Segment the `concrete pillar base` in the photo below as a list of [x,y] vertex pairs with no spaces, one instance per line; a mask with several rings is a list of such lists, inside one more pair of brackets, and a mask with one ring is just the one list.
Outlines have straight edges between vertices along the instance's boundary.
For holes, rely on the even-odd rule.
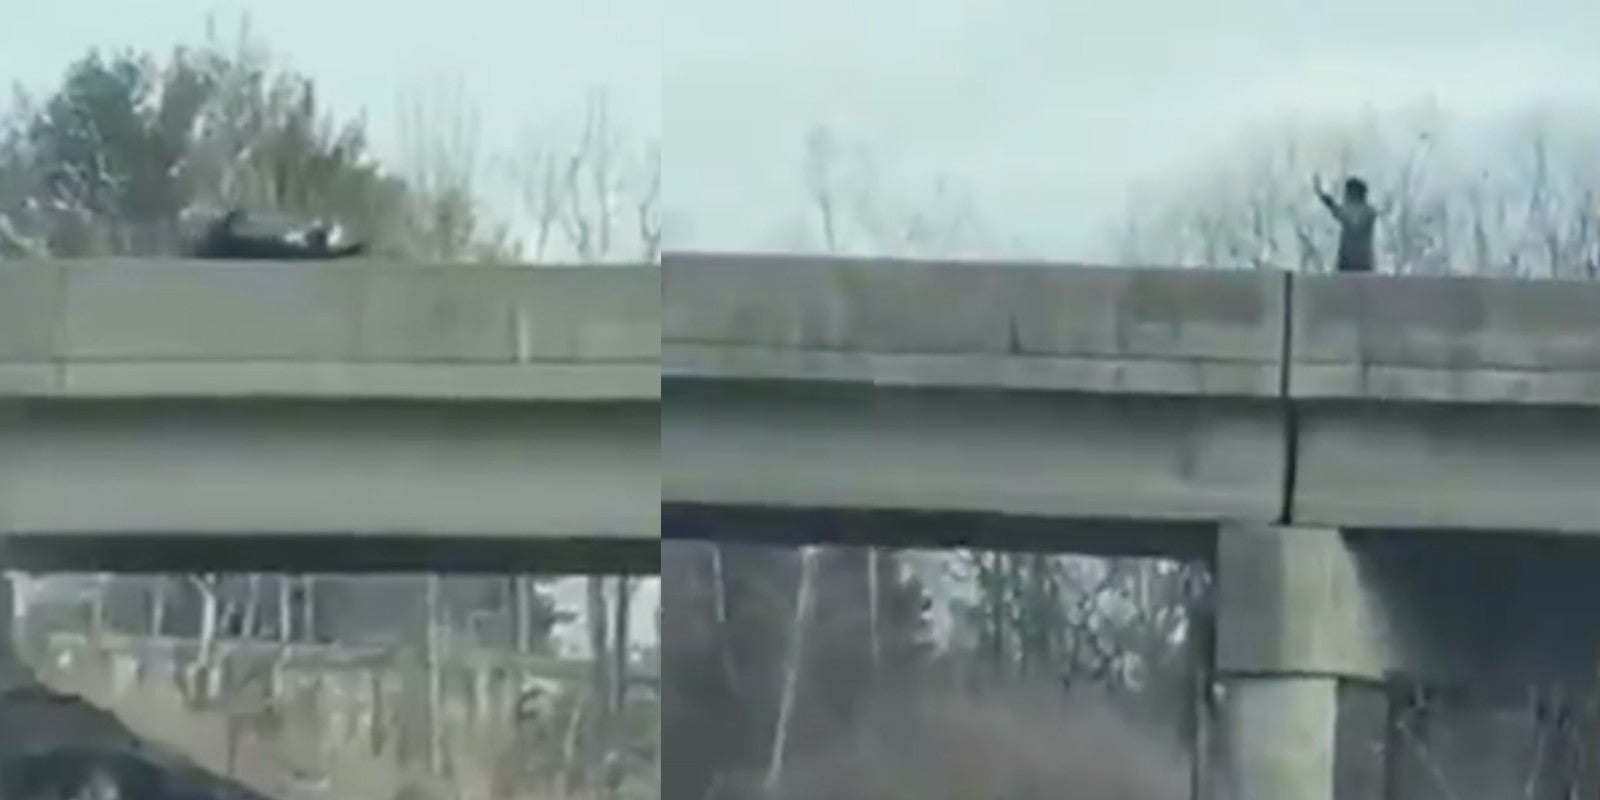
[[1219,784],[1213,796],[1230,800],[1369,800],[1385,797],[1389,771],[1386,760],[1389,697],[1383,686],[1390,662],[1383,597],[1364,577],[1360,561],[1338,530],[1234,524],[1220,531],[1217,556],[1217,632],[1216,671],[1222,692],[1219,714]]
[[1241,676],[1224,679],[1221,713],[1220,783],[1211,796],[1231,800],[1375,800],[1390,796],[1391,769],[1388,748],[1388,692],[1380,685],[1331,677],[1291,676]]
[[1230,789],[1226,795],[1237,800],[1335,800],[1334,779],[1336,758],[1337,680],[1325,677],[1250,677],[1234,677],[1224,681],[1223,731],[1226,762],[1225,776]]
[[13,584],[9,576],[0,570],[0,690],[4,690],[20,683],[29,682],[33,679],[32,673],[23,663],[18,656],[18,643],[16,639],[16,611]]

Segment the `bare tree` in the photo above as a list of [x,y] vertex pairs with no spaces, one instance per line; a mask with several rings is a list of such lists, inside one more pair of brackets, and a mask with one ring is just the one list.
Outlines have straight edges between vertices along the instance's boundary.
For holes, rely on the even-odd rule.
[[612,721],[611,708],[613,675],[609,656],[610,640],[604,577],[591,576],[586,579],[586,615],[592,656],[590,682],[587,693],[588,720],[583,751],[583,763],[579,770],[587,791],[595,792],[599,785],[599,770],[605,748],[612,736]]
[[[619,575],[614,578],[614,594],[611,653],[612,661],[612,686],[611,713],[614,720],[622,720],[626,711],[629,669],[631,661],[631,636],[630,627],[632,603],[635,582],[627,576]],[[624,742],[616,741],[609,745],[614,748],[620,747]]]
[[1600,273],[1600,218],[1595,211],[1600,186],[1600,127],[1592,121],[1534,112],[1476,131],[1452,122],[1434,107],[1422,106],[1405,113],[1306,128],[1283,126],[1257,135],[1180,185],[1161,188],[1162,202],[1136,207],[1117,235],[1123,262],[1162,263],[1231,268],[1279,267],[1309,271],[1331,269],[1334,230],[1311,197],[1307,181],[1315,174],[1360,174],[1369,181],[1380,216],[1377,243],[1380,270],[1404,274],[1495,274],[1526,277],[1593,277]]
[[286,646],[293,641],[294,622],[293,609],[293,585],[292,576],[288,574],[279,575],[277,580],[278,590],[277,602],[278,618],[278,636],[280,644]]
[[549,145],[555,136],[529,136],[532,145],[515,162],[520,179],[522,202],[533,229],[528,254],[535,262],[567,258],[589,263],[624,261],[659,262],[662,234],[660,200],[661,178],[660,142],[655,138],[637,144],[613,119],[610,101],[602,89],[591,93],[581,129],[573,141],[563,145]]
[[791,723],[798,695],[805,660],[807,631],[810,626],[817,573],[818,551],[817,546],[806,546],[802,548],[800,574],[784,663],[783,679],[772,743],[763,785],[768,796],[775,797],[781,789]]
[[318,632],[317,620],[318,616],[318,577],[312,573],[298,576],[301,589],[301,601],[299,608],[301,615],[301,620],[299,628],[299,639],[309,643],[317,640]]
[[512,629],[513,647],[516,652],[524,654],[531,652],[533,648],[532,636],[533,630],[532,610],[534,601],[535,588],[532,576],[514,575],[509,578],[511,591],[512,613]]
[[806,243],[830,253],[853,254],[948,256],[983,244],[988,235],[970,190],[951,176],[940,175],[925,183],[896,181],[870,147],[817,124],[804,137],[802,167],[809,223],[803,226]]
[[246,576],[247,584],[247,596],[244,602],[243,618],[241,622],[240,637],[247,639],[254,639],[258,632],[258,622],[260,607],[262,600],[262,575],[258,573],[251,573]]
[[151,587],[152,597],[149,630],[150,636],[158,638],[164,636],[166,629],[166,617],[168,609],[168,600],[170,576],[163,574],[154,576],[151,580]]
[[481,153],[481,126],[461,87],[457,86],[427,98],[413,97],[401,104],[405,175],[414,193],[408,213],[412,250],[435,260],[507,261],[514,258],[519,248],[505,224],[485,222],[479,179],[484,163]]
[[200,598],[199,640],[195,658],[184,668],[180,678],[180,688],[185,699],[192,707],[203,707],[216,699],[220,674],[218,639],[224,609],[222,596],[223,576],[218,573],[197,573],[186,576]]
[[441,577],[437,574],[429,574],[427,578],[425,638],[425,653],[427,680],[427,765],[431,774],[440,774],[444,766],[442,718],[443,695],[441,662],[444,645],[442,638],[443,621],[441,617]]

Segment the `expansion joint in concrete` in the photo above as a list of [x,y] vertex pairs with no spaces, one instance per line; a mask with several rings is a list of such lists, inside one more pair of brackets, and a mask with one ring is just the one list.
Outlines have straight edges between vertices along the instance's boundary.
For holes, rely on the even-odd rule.
[[1290,365],[1293,358],[1293,345],[1294,293],[1292,289],[1293,274],[1286,272],[1282,277],[1284,284],[1281,314],[1278,397],[1282,411],[1283,427],[1283,479],[1277,525],[1289,525],[1293,523],[1294,509],[1298,478],[1298,465],[1299,419],[1297,405],[1291,399]]

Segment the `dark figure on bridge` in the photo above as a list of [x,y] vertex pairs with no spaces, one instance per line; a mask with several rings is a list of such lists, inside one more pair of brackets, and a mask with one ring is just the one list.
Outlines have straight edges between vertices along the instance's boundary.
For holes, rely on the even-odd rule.
[[1373,272],[1375,267],[1374,237],[1377,212],[1367,201],[1367,184],[1359,178],[1351,177],[1345,181],[1342,201],[1336,200],[1324,188],[1319,177],[1313,179],[1313,188],[1319,198],[1340,225],[1340,232],[1336,266],[1336,272]]
[[272,260],[319,260],[343,258],[362,254],[366,248],[365,243],[331,245],[328,225],[317,223],[298,233],[279,234],[248,233],[240,229],[246,213],[234,208],[209,225],[193,254],[195,258],[228,260],[245,259]]

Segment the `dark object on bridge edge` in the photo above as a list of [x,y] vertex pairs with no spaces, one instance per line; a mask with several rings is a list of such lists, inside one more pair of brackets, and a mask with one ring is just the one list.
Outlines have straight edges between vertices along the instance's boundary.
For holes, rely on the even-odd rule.
[[239,231],[239,224],[245,220],[245,212],[234,208],[209,225],[193,253],[195,258],[225,260],[319,260],[343,258],[363,254],[366,249],[366,243],[355,243],[335,246],[329,244],[330,231],[326,225],[318,224],[308,227],[301,235],[301,240],[279,235],[253,235]]

